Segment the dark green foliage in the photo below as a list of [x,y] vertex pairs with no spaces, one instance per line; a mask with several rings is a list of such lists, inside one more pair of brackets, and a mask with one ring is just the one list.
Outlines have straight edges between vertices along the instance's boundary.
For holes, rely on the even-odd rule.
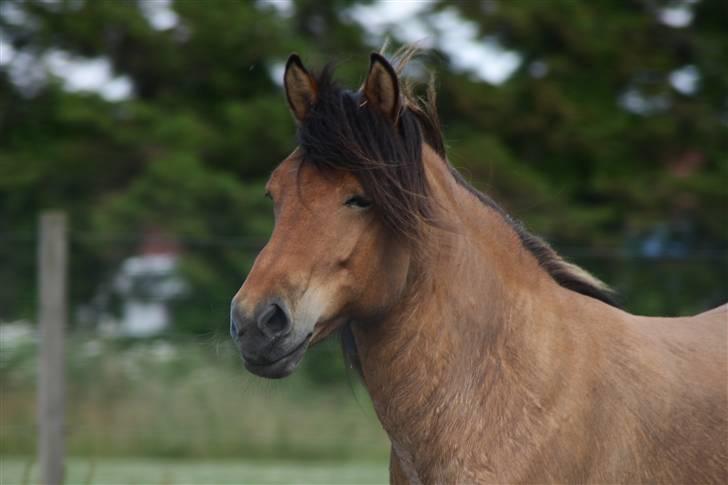
[[[363,27],[341,13],[355,1],[297,1],[289,17],[260,2],[173,1],[178,26],[164,30],[153,29],[136,2],[112,0],[46,2],[5,0],[1,8],[24,12],[22,23],[0,14],[0,33],[19,52],[40,56],[58,48],[83,58],[108,57],[115,74],[128,76],[135,88],[131,99],[110,103],[96,94],[65,91],[59,79],[37,87],[12,83],[7,69],[0,70],[0,263],[0,319],[34,316],[35,227],[38,211],[49,206],[68,209],[72,222],[72,297],[74,306],[91,302],[108,288],[120,262],[138,250],[144,232],[159,231],[177,240],[182,250],[181,270],[188,284],[188,293],[173,302],[177,330],[205,334],[226,334],[228,303],[273,226],[271,209],[262,189],[270,170],[294,148],[294,130],[281,89],[270,74],[293,51],[299,51],[310,68],[337,60],[339,77],[346,86],[359,86],[365,74],[370,41]],[[434,3],[430,10],[455,9],[490,36],[522,57],[521,65],[507,82],[495,87],[452,69],[446,53],[428,56],[438,76],[439,103],[452,163],[470,179],[569,256],[618,288],[629,311],[681,315],[727,299],[728,185],[728,66],[727,4],[718,0],[703,0],[688,6],[695,13],[690,25],[678,29],[659,22],[657,11],[671,2],[542,0],[494,1]],[[669,83],[670,72],[692,65],[701,77],[694,93],[681,93]],[[655,108],[632,112],[624,108],[626,94],[634,91],[657,103]],[[645,260],[645,242],[649,239],[662,249]]]
[[[451,158],[488,191],[562,251],[618,288],[629,310],[651,314],[686,314],[728,299],[728,224],[728,99],[728,37],[717,19],[728,17],[728,4],[715,0],[695,2],[586,2],[533,0],[514,2],[460,2],[456,8],[502,45],[521,54],[520,67],[504,85],[489,89],[463,75],[441,74],[440,101],[451,144]],[[671,73],[691,65],[701,76],[693,93],[680,92],[670,81]],[[676,29],[659,20],[660,8],[683,6],[693,13],[692,23]],[[642,109],[626,109],[628,93],[636,93],[648,104]],[[645,240],[661,239],[659,255],[645,250]],[[437,8],[451,8],[450,2],[442,2]]]

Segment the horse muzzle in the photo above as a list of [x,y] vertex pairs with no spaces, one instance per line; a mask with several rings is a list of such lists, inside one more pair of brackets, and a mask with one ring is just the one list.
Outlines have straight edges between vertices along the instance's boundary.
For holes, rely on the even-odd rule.
[[246,368],[251,372],[259,376],[269,378],[280,378],[288,376],[299,366],[311,339],[311,333],[301,336],[295,332],[292,320],[284,302],[278,299],[274,299],[256,307],[256,311],[248,312],[234,298],[231,305],[230,324],[230,330],[231,336],[239,349]]

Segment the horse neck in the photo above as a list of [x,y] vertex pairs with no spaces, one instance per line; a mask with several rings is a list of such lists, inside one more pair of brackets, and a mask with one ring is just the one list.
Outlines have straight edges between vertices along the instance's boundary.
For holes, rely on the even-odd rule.
[[[381,421],[394,442],[404,447],[418,443],[435,444],[443,427],[437,423],[461,419],[466,428],[476,422],[485,426],[481,412],[487,398],[494,402],[505,402],[497,396],[505,393],[508,385],[531,385],[524,382],[507,382],[503,369],[512,369],[510,376],[525,376],[537,381],[544,376],[535,369],[551,359],[551,346],[545,344],[565,319],[562,313],[563,290],[542,270],[533,256],[524,249],[516,233],[500,215],[455,181],[445,162],[426,147],[424,159],[433,196],[444,219],[443,227],[431,229],[422,254],[413,265],[414,276],[406,298],[376,325],[354,328],[365,382]],[[468,412],[480,417],[467,424]]]

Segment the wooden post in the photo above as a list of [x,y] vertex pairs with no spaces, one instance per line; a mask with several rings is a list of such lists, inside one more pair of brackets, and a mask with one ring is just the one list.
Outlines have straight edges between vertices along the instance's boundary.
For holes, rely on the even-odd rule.
[[50,211],[41,213],[39,231],[40,235],[38,248],[39,312],[40,341],[39,350],[38,389],[38,451],[41,483],[49,485],[59,485],[63,483],[64,465],[65,361],[64,356],[64,335],[67,311],[67,257],[68,251],[66,214],[58,211]]

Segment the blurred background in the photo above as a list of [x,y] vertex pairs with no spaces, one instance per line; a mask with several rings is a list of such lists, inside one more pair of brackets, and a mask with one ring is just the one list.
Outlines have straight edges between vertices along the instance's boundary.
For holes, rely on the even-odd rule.
[[427,70],[437,73],[438,103],[453,164],[536,233],[548,239],[558,251],[617,289],[626,310],[647,315],[688,315],[728,300],[728,5],[724,0],[565,0],[401,1],[1,0],[0,19],[0,483],[31,483],[36,473],[37,274],[38,214],[46,208],[63,209],[69,216],[69,321],[66,347],[68,391],[66,426],[68,480],[83,483],[297,482],[381,482],[387,479],[388,443],[355,376],[346,370],[333,340],[308,352],[301,370],[285,381],[263,381],[246,373],[227,335],[229,302],[272,229],[272,208],[262,188],[271,170],[295,147],[295,131],[281,88],[283,64],[293,50],[314,70],[334,60],[341,83],[357,88],[366,73],[369,53],[389,38],[393,47],[416,41],[425,51],[407,70],[408,77],[427,81]]

